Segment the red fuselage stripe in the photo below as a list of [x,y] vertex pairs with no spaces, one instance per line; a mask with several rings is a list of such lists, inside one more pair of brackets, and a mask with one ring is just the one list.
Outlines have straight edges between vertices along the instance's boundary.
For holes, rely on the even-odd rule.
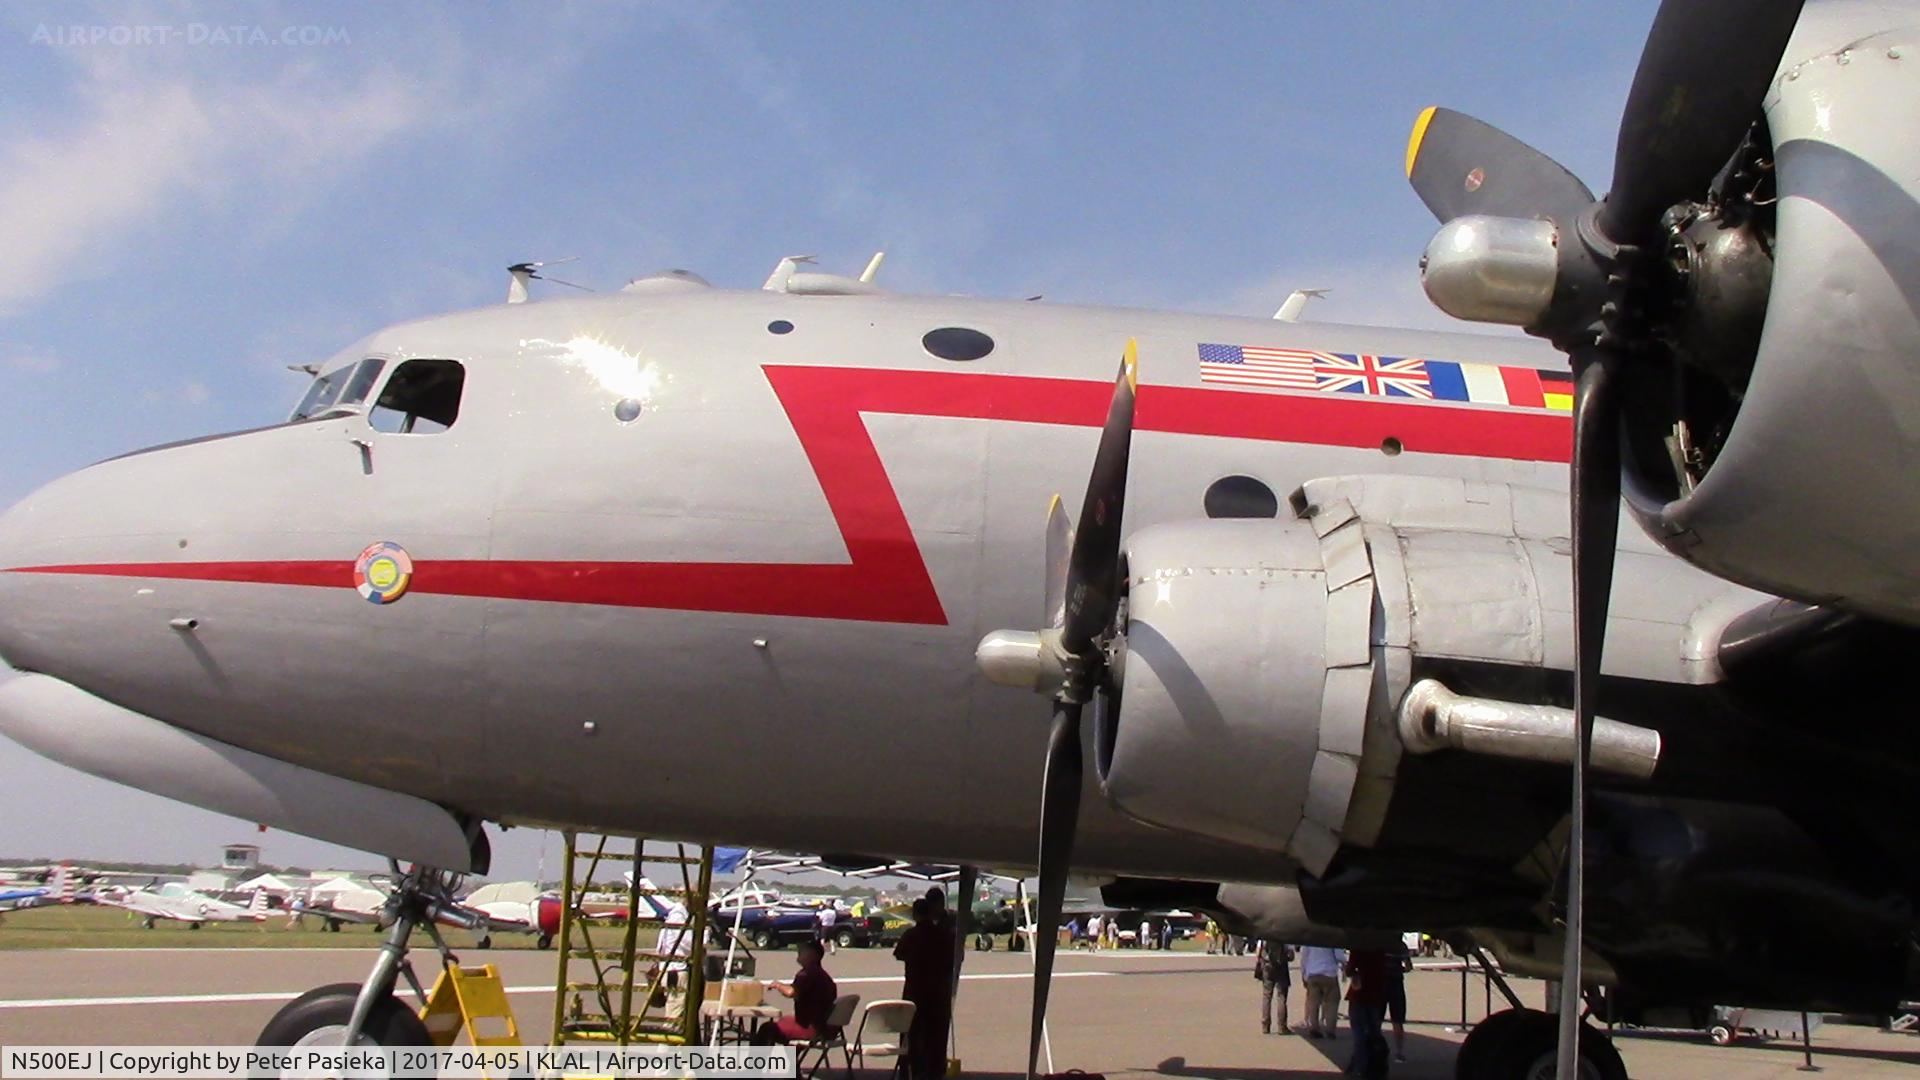
[[[920,549],[863,418],[868,413],[979,419],[1072,426],[1100,426],[1111,395],[1111,384],[1091,381],[934,371],[767,366],[765,374],[791,422],[846,544],[849,561],[835,564],[683,563],[543,560],[439,560],[416,556],[411,593],[597,605],[943,625],[947,620]],[[1390,437],[1412,452],[1563,463],[1568,457],[1570,429],[1566,415],[1371,399],[1351,395],[1248,392],[1143,385],[1137,406],[1136,431],[1377,449]],[[21,572],[354,588],[350,561],[304,561],[122,563],[23,567]]]

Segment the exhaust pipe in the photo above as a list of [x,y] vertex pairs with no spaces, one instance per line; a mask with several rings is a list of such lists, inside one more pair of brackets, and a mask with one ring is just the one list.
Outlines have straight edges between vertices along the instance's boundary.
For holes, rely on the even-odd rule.
[[[1450,749],[1485,755],[1571,766],[1575,751],[1575,724],[1573,711],[1548,705],[1523,704],[1457,695],[1435,679],[1423,679],[1410,688],[1401,703],[1397,724],[1404,746],[1411,752],[1422,754]],[[1652,778],[1662,749],[1660,732],[1604,718],[1595,718],[1590,762],[1595,768],[1614,775],[1644,781]]]

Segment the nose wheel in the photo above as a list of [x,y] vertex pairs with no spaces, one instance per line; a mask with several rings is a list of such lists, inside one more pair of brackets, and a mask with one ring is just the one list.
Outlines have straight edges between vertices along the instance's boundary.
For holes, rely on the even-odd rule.
[[[1509,1009],[1492,1015],[1470,1030],[1456,1057],[1454,1080],[1553,1080],[1555,1072],[1558,1025],[1555,1015],[1532,1009]],[[1578,1080],[1629,1080],[1624,1062],[1602,1031],[1585,1024],[1581,1026],[1577,1072]]]
[[416,867],[404,872],[394,863],[395,887],[381,913],[381,924],[391,926],[370,975],[363,984],[343,983],[319,987],[294,1000],[276,1013],[259,1034],[255,1044],[264,1047],[313,1046],[426,1046],[433,1042],[417,1012],[394,996],[398,983],[403,977],[423,1006],[427,996],[408,959],[408,942],[416,927],[429,935],[445,967],[457,962],[435,925],[436,920],[473,930],[479,920],[456,906],[451,894],[460,877],[431,868]]

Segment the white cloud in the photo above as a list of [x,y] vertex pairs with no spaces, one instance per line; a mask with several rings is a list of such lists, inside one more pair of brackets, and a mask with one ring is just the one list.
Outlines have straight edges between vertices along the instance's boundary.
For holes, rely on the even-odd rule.
[[168,387],[149,387],[141,392],[141,399],[149,405],[171,405],[200,406],[212,401],[212,392],[205,383],[197,380],[190,380],[183,383]]
[[20,310],[59,286],[116,257],[134,236],[165,223],[172,213],[193,214],[235,189],[295,206],[391,139],[434,118],[456,97],[452,84],[458,65],[426,60],[401,72],[388,65],[346,70],[303,59],[273,70],[241,64],[215,66],[130,59],[131,50],[79,49],[62,51],[74,74],[69,102],[11,130],[19,134],[0,148],[0,227],[10,261],[30,270],[0,278],[0,313]]
[[47,374],[61,369],[65,362],[60,358],[50,354],[35,352],[19,352],[0,357],[0,365],[8,369],[30,374]]
[[1443,313],[1429,301],[1422,290],[1416,258],[1362,262],[1325,262],[1288,266],[1238,287],[1225,298],[1193,305],[1199,307],[1225,307],[1237,314],[1271,316],[1293,289],[1325,288],[1327,296],[1309,301],[1301,320],[1424,330],[1495,334],[1520,332],[1489,325],[1463,322]]

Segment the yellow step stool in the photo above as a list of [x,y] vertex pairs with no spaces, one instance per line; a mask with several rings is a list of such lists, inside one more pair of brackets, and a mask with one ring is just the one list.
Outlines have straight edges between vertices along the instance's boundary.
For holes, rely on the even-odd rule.
[[476,968],[453,965],[443,968],[420,1014],[435,1046],[450,1047],[463,1029],[474,1047],[524,1046],[499,973],[495,965],[487,964]]

